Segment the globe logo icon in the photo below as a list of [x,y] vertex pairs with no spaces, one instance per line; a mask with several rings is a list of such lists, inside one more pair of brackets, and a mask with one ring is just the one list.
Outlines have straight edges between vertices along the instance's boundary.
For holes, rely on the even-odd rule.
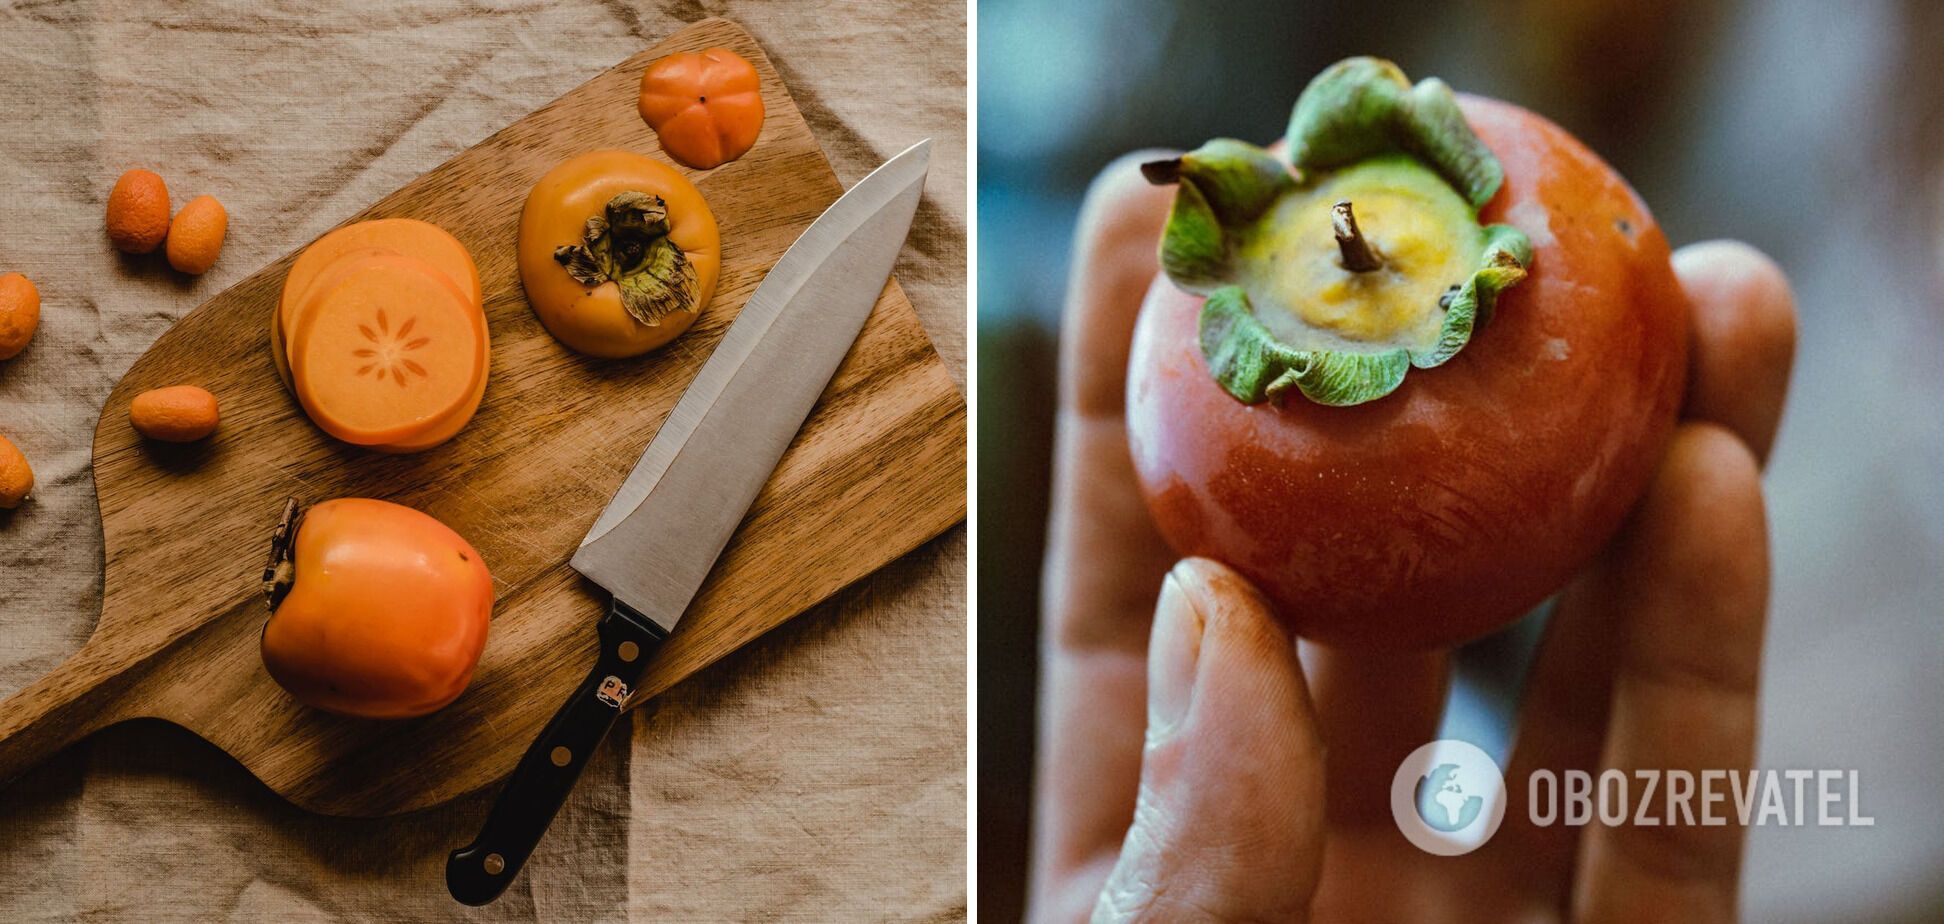
[[1448,763],[1440,765],[1428,775],[1420,778],[1415,789],[1415,799],[1418,815],[1423,822],[1438,831],[1448,833],[1458,831],[1473,824],[1483,806],[1483,798],[1476,795],[1467,795],[1457,778],[1458,766]]
[[1501,823],[1506,809],[1505,786],[1502,772],[1492,757],[1471,743],[1454,739],[1440,739],[1417,748],[1400,764],[1392,780],[1391,803],[1393,817],[1401,833],[1417,847],[1437,856],[1456,856],[1473,851],[1490,839]]

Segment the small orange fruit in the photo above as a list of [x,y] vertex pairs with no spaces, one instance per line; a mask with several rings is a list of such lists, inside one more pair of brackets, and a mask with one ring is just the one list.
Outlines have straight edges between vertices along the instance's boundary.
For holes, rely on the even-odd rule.
[[25,499],[34,486],[34,476],[26,458],[15,445],[4,437],[0,435],[0,509],[14,509]]
[[179,385],[149,390],[135,397],[131,402],[129,412],[131,425],[139,433],[148,438],[170,442],[189,442],[204,438],[216,429],[219,421],[218,402],[210,392],[195,386]]
[[669,55],[650,64],[643,73],[638,98],[638,113],[657,134],[664,152],[681,163],[699,169],[710,169],[746,154],[757,138],[765,116],[758,73],[750,62],[727,48],[710,48],[702,51]]
[[213,267],[223,245],[228,219],[226,210],[214,196],[202,195],[191,200],[176,214],[169,228],[166,243],[166,255],[169,263],[176,271],[199,276]]
[[153,252],[163,242],[169,231],[170,219],[170,203],[166,185],[159,175],[145,169],[132,169],[123,174],[114,185],[107,202],[106,225],[111,242],[117,249],[127,253],[140,254]]
[[12,359],[26,347],[36,331],[40,312],[40,298],[36,286],[26,277],[18,273],[0,274],[0,360]]

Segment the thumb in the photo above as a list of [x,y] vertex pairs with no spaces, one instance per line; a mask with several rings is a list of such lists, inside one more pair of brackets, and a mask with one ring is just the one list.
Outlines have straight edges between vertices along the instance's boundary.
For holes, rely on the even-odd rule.
[[1148,653],[1148,727],[1134,819],[1094,912],[1094,920],[1300,920],[1306,918],[1322,860],[1324,829],[1323,751],[1295,647],[1254,589],[1240,576],[1211,560],[1188,559],[1178,563],[1163,582]]

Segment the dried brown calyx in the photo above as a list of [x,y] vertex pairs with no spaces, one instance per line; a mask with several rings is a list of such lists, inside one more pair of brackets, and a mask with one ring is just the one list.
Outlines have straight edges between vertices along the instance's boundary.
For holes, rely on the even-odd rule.
[[578,283],[593,287],[610,281],[617,285],[624,309],[642,325],[656,326],[668,315],[695,311],[699,286],[696,271],[680,247],[672,241],[666,203],[660,196],[628,190],[612,197],[601,212],[587,219],[582,242],[558,247],[553,256]]

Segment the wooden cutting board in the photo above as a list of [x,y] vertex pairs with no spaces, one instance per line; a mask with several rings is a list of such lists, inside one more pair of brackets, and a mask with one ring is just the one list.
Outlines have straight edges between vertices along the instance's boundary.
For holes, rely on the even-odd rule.
[[[293,253],[183,316],[133,366],[107,399],[95,436],[94,473],[105,536],[103,609],[95,633],[70,661],[0,704],[0,779],[8,779],[59,748],[113,722],[150,716],[177,723],[216,744],[296,805],[324,813],[369,816],[415,810],[490,784],[504,775],[593,662],[603,595],[566,565],[573,549],[760,280],[789,245],[843,190],[777,73],[755,41],[734,23],[712,19],[687,28],[514,123],[354,217],[417,217],[447,228],[470,248],[478,264],[493,341],[490,384],[480,413],[456,439],[419,455],[384,456],[334,441],[313,427],[280,385],[269,354],[267,322]],[[895,282],[888,284],[862,334],[643,683],[637,705],[964,518],[964,401]],[[769,114],[751,152],[713,171],[686,171],[709,200],[721,226],[724,260],[717,294],[692,329],[663,350],[633,360],[592,360],[566,350],[546,333],[526,303],[514,261],[518,215],[530,185],[557,162],[591,149],[618,147],[664,157],[634,108],[641,70],[658,56],[725,45],[754,62]],[[298,705],[262,669],[257,642],[268,611],[257,582],[283,499],[293,496],[308,503],[346,495],[384,498],[427,511],[469,538],[490,565],[498,593],[489,641],[472,685],[451,707],[419,720],[382,722],[335,717]],[[199,445],[145,443],[127,425],[128,400],[150,387],[195,383],[218,395],[225,416],[218,434]]]

